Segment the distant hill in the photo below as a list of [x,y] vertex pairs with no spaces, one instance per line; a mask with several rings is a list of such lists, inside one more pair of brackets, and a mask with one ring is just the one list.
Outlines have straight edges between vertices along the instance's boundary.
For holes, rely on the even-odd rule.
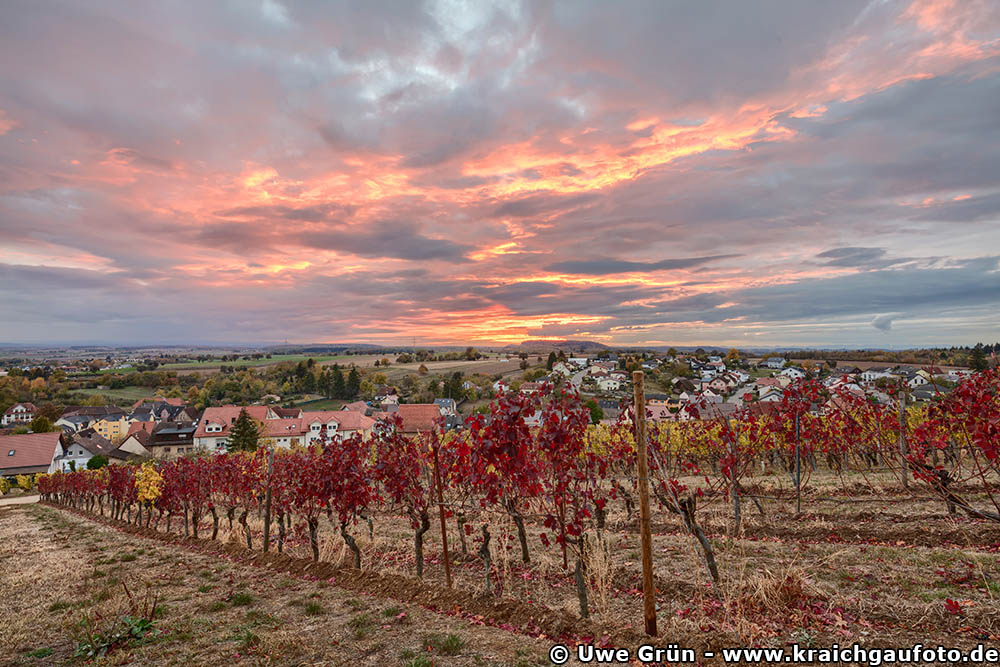
[[526,340],[518,344],[510,344],[502,348],[502,351],[517,353],[523,352],[530,353],[546,353],[561,350],[565,352],[584,352],[608,350],[612,349],[606,345],[594,341],[580,340],[546,340]]

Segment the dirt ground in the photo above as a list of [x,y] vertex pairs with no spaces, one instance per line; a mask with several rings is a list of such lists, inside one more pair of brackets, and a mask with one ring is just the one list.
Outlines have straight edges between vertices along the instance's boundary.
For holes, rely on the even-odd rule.
[[[492,590],[487,592],[474,532],[463,551],[455,525],[449,525],[455,589],[445,587],[438,524],[427,535],[425,577],[415,578],[410,524],[399,516],[376,515],[370,534],[363,522],[352,529],[363,551],[363,571],[343,567],[350,559],[341,537],[328,525],[321,525],[321,563],[310,564],[308,545],[301,533],[288,541],[284,555],[249,553],[223,525],[219,542],[184,538],[176,520],[170,533],[116,523],[43,504],[0,509],[0,587],[9,593],[0,618],[0,652],[25,664],[69,660],[76,645],[70,627],[126,581],[132,588],[152,584],[168,606],[154,636],[111,654],[110,662],[153,664],[237,662],[251,664],[522,665],[543,664],[554,639],[572,643],[589,640],[633,649],[643,642],[639,544],[635,519],[615,500],[603,535],[589,535],[590,620],[580,620],[571,554],[565,571],[558,546],[542,547],[537,515],[528,518],[531,564],[523,565],[513,524],[502,514],[476,516],[476,527],[488,520],[492,533]],[[903,491],[888,474],[841,478],[819,472],[809,480],[798,515],[782,476],[758,478],[751,491],[761,496],[763,514],[744,499],[742,528],[736,530],[727,501],[704,499],[698,515],[715,549],[722,581],[714,589],[696,547],[675,516],[653,507],[653,547],[660,643],[700,649],[728,646],[849,645],[904,647],[919,643],[969,649],[977,644],[1000,645],[1000,525],[948,514],[940,500]],[[971,487],[962,493],[979,505],[986,499]],[[29,658],[29,652],[52,649],[51,657]],[[262,524],[255,523],[253,540],[259,550]],[[453,634],[448,650],[458,655],[442,655],[441,643]],[[314,616],[305,610],[312,600],[322,607]],[[234,604],[243,592],[252,596],[247,605]],[[440,646],[424,651],[426,641]]]
[[132,535],[44,504],[0,509],[0,589],[5,594],[0,621],[0,663],[17,665],[70,663],[78,643],[76,625],[89,616],[110,615],[127,604],[126,586],[137,599],[148,590],[159,597],[153,632],[99,661],[103,664],[183,665],[247,664],[267,665],[425,665],[544,665],[549,643],[405,603],[346,590],[309,575],[291,576],[174,544]]

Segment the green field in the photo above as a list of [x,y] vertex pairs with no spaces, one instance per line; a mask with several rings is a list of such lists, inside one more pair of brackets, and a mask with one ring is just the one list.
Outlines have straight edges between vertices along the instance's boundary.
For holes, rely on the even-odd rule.
[[96,395],[103,395],[113,402],[133,402],[142,398],[152,397],[155,393],[155,389],[143,387],[127,387],[119,389],[100,389],[96,388],[80,389],[75,390],[71,393],[89,396]]
[[306,411],[333,410],[338,410],[349,401],[339,399],[319,399],[309,401],[299,402],[295,402],[296,407]]
[[217,369],[223,365],[240,368],[268,366],[284,362],[292,362],[297,363],[311,358],[318,363],[350,359],[352,355],[278,355],[269,358],[255,359],[243,359],[223,362],[218,360],[179,362],[160,365],[157,370],[206,370]]

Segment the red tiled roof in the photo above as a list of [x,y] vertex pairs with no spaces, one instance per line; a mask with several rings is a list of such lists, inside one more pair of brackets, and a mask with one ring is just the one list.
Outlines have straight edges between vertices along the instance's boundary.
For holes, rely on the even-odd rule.
[[435,428],[435,421],[441,417],[440,408],[434,404],[399,404],[398,414],[402,421],[402,431],[407,433],[422,432],[429,432]]
[[364,414],[369,407],[365,401],[356,401],[344,405],[341,409],[343,411],[358,411]]
[[56,453],[62,432],[55,432],[0,436],[0,471],[6,474],[17,473],[17,469],[40,468],[48,469]]
[[[270,410],[267,406],[242,406],[226,405],[228,406],[212,407],[206,408],[192,438],[209,437],[227,437],[231,424],[240,416],[241,411],[245,409],[251,418],[258,421],[266,421]],[[211,423],[222,425],[222,430],[218,432],[208,433],[205,427]]]
[[141,421],[134,421],[136,422],[131,422],[126,437],[140,431],[151,432],[156,425],[156,422],[151,421],[147,422]]
[[261,436],[267,438],[290,437],[298,437],[304,434],[308,429],[306,422],[300,418],[283,418],[281,419],[272,419],[264,420]]
[[[311,424],[317,420],[324,424],[334,421],[338,424],[338,431],[349,431],[368,430],[375,424],[375,420],[367,416],[362,412],[351,410],[341,410],[339,411],[323,411],[307,412],[303,413],[303,421],[307,429]],[[436,410],[438,406],[434,406]]]

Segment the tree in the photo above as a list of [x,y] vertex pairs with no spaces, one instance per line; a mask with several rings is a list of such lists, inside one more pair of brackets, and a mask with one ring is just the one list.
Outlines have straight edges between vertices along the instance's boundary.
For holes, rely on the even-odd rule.
[[344,375],[339,366],[334,366],[332,371],[331,386],[331,391],[333,398],[342,399],[346,397],[346,387]]
[[109,459],[104,455],[99,454],[92,457],[88,460],[87,465],[87,470],[96,470],[104,467],[109,464]]
[[260,436],[260,430],[257,425],[245,409],[242,409],[239,416],[230,429],[230,435],[228,441],[228,449],[240,451],[256,451]]
[[546,365],[547,370],[551,371],[553,367],[557,360],[557,357],[554,351],[549,353],[547,360]]
[[351,399],[356,398],[360,391],[360,387],[361,383],[360,376],[356,368],[352,367],[348,375],[346,383],[346,394],[345,398]]
[[41,433],[50,432],[54,430],[58,430],[58,427],[54,427],[51,421],[46,416],[37,416],[29,425],[30,430],[36,433]]
[[984,348],[982,343],[977,343],[972,352],[969,364],[971,369],[975,371],[985,371],[990,366],[985,354]]
[[670,347],[667,352],[668,355],[673,358],[677,358],[678,352],[675,347]]
[[425,364],[420,364],[418,371],[419,375],[425,375],[428,373],[428,369]]
[[591,423],[596,424],[600,422],[604,418],[604,414],[603,410],[595,399],[591,398],[586,401],[585,404],[590,410],[590,415]]

